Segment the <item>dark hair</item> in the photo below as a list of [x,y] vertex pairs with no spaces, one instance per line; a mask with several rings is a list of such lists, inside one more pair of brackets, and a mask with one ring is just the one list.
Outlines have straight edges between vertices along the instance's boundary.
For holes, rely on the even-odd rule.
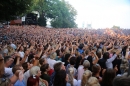
[[112,85],[113,79],[115,78],[116,74],[115,70],[113,69],[106,69],[106,70],[103,76],[102,80],[102,84],[110,86],[108,85]]
[[60,56],[60,50],[56,50],[57,56]]
[[103,60],[104,58],[106,62],[109,57],[109,52],[105,52],[103,55]]
[[82,59],[81,55],[80,57],[79,55],[76,60],[76,64],[75,66],[76,70],[79,66]]
[[90,51],[88,48],[85,52],[86,55],[88,55]]
[[28,69],[28,62],[24,62],[22,65],[22,66],[25,71],[24,71],[25,73]]
[[39,77],[37,76],[30,76],[27,81],[27,86],[31,86],[36,85],[37,82],[38,84],[38,86],[39,86]]
[[43,63],[45,60],[45,58],[41,58],[39,61],[40,65],[43,65]]
[[113,86],[130,86],[130,77],[123,76],[120,76],[116,77],[113,81]]
[[65,61],[67,61],[71,55],[72,54],[65,54]]
[[84,46],[84,44],[81,44],[77,47],[80,49],[82,49]]
[[49,68],[49,64],[47,63],[43,65],[40,67],[40,70],[42,71],[42,75],[46,70],[47,69]]
[[60,62],[56,63],[54,65],[54,71],[57,72],[60,70],[61,70],[62,63]]
[[8,56],[5,56],[4,59],[4,63],[5,63],[12,57]]
[[71,65],[75,65],[76,61],[76,57],[71,57],[70,59],[70,63]]
[[53,86],[66,86],[66,71],[65,70],[61,70],[59,71],[55,74],[54,83],[53,81]]
[[101,69],[99,64],[96,64],[92,66],[92,70],[93,74],[91,75],[95,76],[95,73],[96,75],[99,71]]
[[23,66],[19,65],[15,65],[12,69],[13,74],[16,74],[14,73],[18,70],[22,70],[19,68]]

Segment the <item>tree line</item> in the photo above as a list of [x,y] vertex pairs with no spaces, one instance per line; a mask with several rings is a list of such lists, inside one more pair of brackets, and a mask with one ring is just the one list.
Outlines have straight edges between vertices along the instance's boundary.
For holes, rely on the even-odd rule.
[[4,20],[8,21],[15,18],[17,16],[22,16],[33,11],[38,11],[40,15],[40,18],[38,20],[39,25],[42,26],[46,26],[47,20],[48,18],[50,21],[50,23],[52,27],[59,28],[70,28],[77,27],[76,23],[75,22],[76,17],[77,13],[77,12],[74,7],[64,0],[1,0],[0,3],[0,19],[1,21]]

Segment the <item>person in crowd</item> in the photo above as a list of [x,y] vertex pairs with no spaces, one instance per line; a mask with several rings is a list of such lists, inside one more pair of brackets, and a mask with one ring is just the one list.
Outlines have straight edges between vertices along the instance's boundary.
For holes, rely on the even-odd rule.
[[45,63],[47,64],[42,65],[40,68],[41,72],[41,76],[40,77],[45,80],[49,83],[50,81],[50,75],[49,77],[48,72],[50,69],[49,64]]
[[94,77],[91,77],[88,79],[87,86],[100,86],[98,79]]
[[76,86],[83,86],[87,85],[87,83],[89,79],[92,75],[92,72],[88,70],[84,71],[84,72],[81,80],[78,80],[78,85]]
[[82,59],[79,66],[77,70],[78,74],[77,72],[77,80],[81,80],[82,78],[82,76],[84,72],[84,66],[83,65],[84,59]]
[[113,86],[112,84],[113,82],[114,77],[115,79],[116,73],[114,69],[106,69],[106,70],[102,78],[101,86]]
[[[39,86],[39,77],[34,75],[30,77],[29,77],[27,82],[27,86]],[[45,86],[44,84],[43,86]]]
[[[38,82],[39,86],[46,86],[44,85],[48,86],[48,82],[47,81],[40,78],[41,74],[40,67],[36,66],[33,66],[30,70],[30,75],[31,75],[28,79],[31,77],[33,77],[37,76],[39,79],[39,84]],[[28,82],[27,83],[28,85]]]
[[70,83],[66,83],[68,82],[68,76],[65,70],[58,70],[60,71],[56,72],[53,84],[53,86],[71,86]]
[[68,70],[68,76],[69,80],[68,81],[71,85],[72,86],[77,86],[77,81],[74,77],[74,68],[73,67],[69,67]]
[[113,86],[129,86],[130,84],[130,77],[124,76],[120,76],[116,77],[113,81]]
[[61,70],[66,70],[64,64],[61,62],[57,62],[59,63],[54,64],[54,71],[51,76],[50,79],[50,81],[49,86],[51,86],[53,83],[55,76],[56,73]]
[[76,57],[71,57],[69,61],[70,65],[69,63],[66,67],[66,69],[67,75],[69,71],[68,70],[70,67],[73,68],[74,72],[74,74],[73,72],[75,79],[77,76],[77,71],[75,67],[74,66],[76,62]]
[[93,65],[92,70],[92,76],[97,78],[99,82],[99,83],[102,81],[102,77],[100,75],[101,68],[99,64],[95,64],[97,65]]

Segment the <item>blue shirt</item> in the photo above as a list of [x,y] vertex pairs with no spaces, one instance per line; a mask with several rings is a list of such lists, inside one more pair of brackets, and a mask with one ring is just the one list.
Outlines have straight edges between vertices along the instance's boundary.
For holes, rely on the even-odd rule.
[[18,80],[17,81],[14,85],[15,86],[25,86],[25,82],[22,80],[23,81]]

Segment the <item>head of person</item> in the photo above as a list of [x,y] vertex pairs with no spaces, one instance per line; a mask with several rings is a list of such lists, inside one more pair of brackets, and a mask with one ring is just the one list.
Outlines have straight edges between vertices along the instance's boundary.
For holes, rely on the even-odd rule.
[[22,81],[24,77],[23,72],[24,74],[24,70],[22,66],[20,65],[15,65],[12,69],[13,74],[14,74],[18,77],[20,78],[18,79]]
[[106,70],[102,78],[102,84],[108,85],[112,85],[112,82],[116,75],[116,73],[114,69],[106,69]]
[[84,71],[81,82],[81,86],[83,86],[87,85],[87,83],[89,79],[92,75],[92,72],[88,70],[87,70],[85,71]]
[[130,77],[123,76],[119,76],[115,78],[114,78],[113,82],[113,86],[130,86]]
[[68,61],[70,58],[71,54],[67,53],[66,55],[65,53],[65,61]]
[[41,73],[48,72],[50,69],[49,64],[47,63],[43,65],[40,67],[40,70],[43,72]]
[[98,73],[100,73],[101,69],[100,65],[98,64],[96,64],[92,66],[92,68],[93,76],[94,76]]
[[11,84],[11,80],[8,78],[0,78],[1,79],[0,82],[0,86],[13,86]]
[[54,66],[54,71],[57,72],[60,70],[66,70],[64,64],[61,62],[57,62],[59,63],[55,63]]
[[4,59],[4,63],[6,67],[9,67],[14,61],[13,57],[12,59],[11,56],[5,56]]
[[56,52],[52,52],[50,55],[50,59],[55,59],[57,55]]
[[86,59],[83,63],[84,70],[88,69],[90,66],[90,62],[87,60]]
[[47,60],[45,58],[41,58],[39,61],[40,65],[42,66],[42,65],[47,63]]
[[23,51],[24,50],[23,46],[20,46],[18,50],[19,51]]
[[76,68],[78,68],[81,63],[82,59],[81,55],[80,57],[79,55],[76,60]]
[[33,75],[29,77],[27,81],[27,86],[39,86],[39,77],[34,75]]
[[96,53],[99,59],[100,58],[102,57],[102,49],[98,49]]
[[105,52],[103,55],[103,59],[107,60],[107,58],[108,60],[110,56],[109,52]]
[[25,71],[23,72],[25,72],[30,69],[33,65],[33,64],[28,63],[30,62],[26,62],[22,64],[22,68],[23,67]]
[[86,55],[89,55],[90,50],[88,48],[85,52]]
[[53,86],[66,86],[66,84],[68,80],[68,75],[67,75],[65,70],[61,70],[59,71],[55,74],[54,83],[53,81]]
[[75,65],[76,61],[76,57],[71,57],[69,61],[71,65]]
[[87,81],[88,86],[100,86],[98,79],[95,77],[91,77],[88,79],[88,83]]
[[40,77],[41,75],[40,67],[38,66],[34,66],[30,69],[30,73],[31,77],[33,75]]
[[13,74],[16,74],[17,71],[20,70],[23,72],[24,72],[24,70],[22,66],[20,65],[15,65],[12,69]]

